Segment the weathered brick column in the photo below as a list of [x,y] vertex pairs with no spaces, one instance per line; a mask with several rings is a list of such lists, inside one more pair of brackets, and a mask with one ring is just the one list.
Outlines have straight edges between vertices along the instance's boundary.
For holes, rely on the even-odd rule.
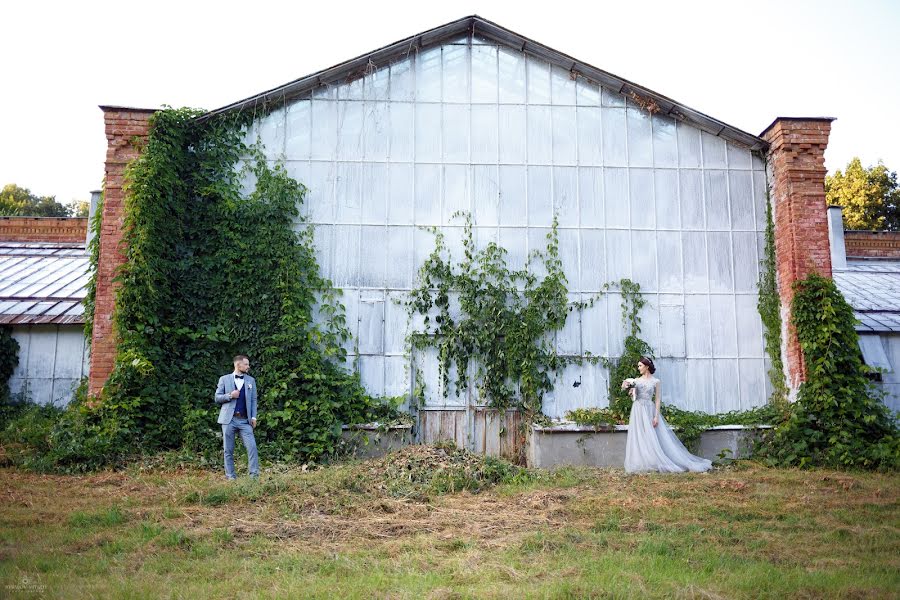
[[832,118],[790,118],[778,117],[760,136],[770,144],[768,154],[769,180],[774,219],[778,287],[782,306],[782,354],[791,400],[795,397],[797,390],[806,377],[805,365],[796,332],[790,322],[789,309],[793,296],[793,284],[814,272],[829,278],[832,273],[824,183],[826,172],[824,164],[824,152],[827,146]]
[[125,258],[120,248],[124,215],[124,178],[126,165],[138,156],[149,131],[149,119],[157,111],[149,109],[101,106],[104,114],[106,136],[108,141],[103,200],[103,209],[96,288],[95,309],[90,361],[89,396],[98,396],[113,369],[116,350],[116,342],[112,319],[115,299],[115,287],[112,281]]

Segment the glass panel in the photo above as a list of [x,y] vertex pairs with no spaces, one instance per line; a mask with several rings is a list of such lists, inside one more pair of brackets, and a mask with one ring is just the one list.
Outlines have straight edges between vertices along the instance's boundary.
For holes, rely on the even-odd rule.
[[260,140],[263,145],[265,156],[269,158],[276,158],[283,154],[285,145],[285,128],[286,110],[282,108],[274,111],[260,120],[257,126]]
[[755,153],[751,153],[751,161],[753,170],[758,170],[762,171],[765,170],[765,162],[761,156]]
[[758,271],[758,261],[756,253],[756,234],[752,232],[733,232],[732,236],[734,247],[735,281],[735,291],[740,292],[747,292],[751,293],[757,291]]
[[700,167],[701,161],[700,138],[700,131],[692,126],[679,122],[676,127],[678,147],[679,163],[680,167],[692,168],[696,168]]
[[579,165],[594,166],[602,165],[602,138],[600,109],[596,107],[578,107],[577,112],[577,129],[578,159]]
[[498,244],[498,229],[495,225],[490,227],[475,227],[473,233],[476,250],[482,251],[491,243]]
[[685,293],[708,292],[708,278],[706,244],[706,234],[702,232],[682,232],[682,239]]
[[641,109],[630,108],[626,110],[628,143],[628,166],[652,166],[652,137],[650,116]]
[[666,292],[679,292],[683,291],[681,234],[676,231],[658,231],[657,236],[657,254],[660,290]]
[[436,162],[441,161],[441,105],[435,104],[415,104],[415,156],[417,161]]
[[730,224],[728,200],[726,171],[715,171],[704,171],[704,185],[705,189],[704,198],[706,209],[706,222],[708,230],[730,230]]
[[603,107],[625,107],[625,98],[623,95],[604,87],[601,87],[601,102]]
[[[405,356],[387,356],[383,358],[385,363],[384,374],[385,379],[384,388],[384,395],[390,397],[402,396],[407,397],[411,394],[411,389],[409,359]],[[402,410],[408,410],[409,402],[407,399],[399,408]]]
[[602,115],[602,153],[605,166],[626,166],[626,122],[624,109],[605,107],[601,109]]
[[674,120],[663,116],[655,115],[652,117],[653,157],[655,166],[672,167],[677,166],[677,159],[678,151],[676,137],[676,124]]
[[603,284],[608,281],[605,264],[606,255],[605,242],[605,232],[600,229],[582,229],[580,233],[581,247],[581,272],[582,276],[581,287],[582,291],[599,291]]
[[684,308],[683,304],[676,304],[666,303],[661,297],[660,301],[659,320],[660,337],[659,352],[661,357],[685,357],[685,351]]
[[656,211],[657,227],[661,229],[681,229],[680,208],[678,198],[678,172],[674,170],[655,169],[654,174],[654,189],[656,204]]
[[498,160],[498,107],[494,105],[476,105],[471,107],[472,157],[472,163],[486,163],[495,164]]
[[685,328],[687,357],[709,357],[711,350],[710,330],[711,320],[708,295],[685,295]]
[[309,192],[307,198],[310,220],[314,222],[327,223],[333,223],[335,218],[334,190],[335,170],[335,163],[312,162],[310,176],[308,183]]
[[494,166],[485,166],[475,165],[473,169],[473,201],[475,222],[479,225],[499,225],[499,211],[500,193],[498,167]]
[[468,59],[469,49],[468,45],[451,45],[443,47],[443,89],[445,102],[469,102],[469,83],[468,79],[469,69],[469,63]]
[[[430,232],[417,227],[413,229],[414,243],[414,251],[413,266],[415,274],[414,283],[419,284],[419,270],[435,248],[435,236]],[[420,316],[413,319],[414,324],[423,318]],[[422,326],[417,326],[417,332],[422,330]]]
[[[401,292],[389,292],[385,303],[384,354],[403,354],[406,347],[405,338],[408,326],[408,316],[406,308],[403,303],[408,300],[408,294]],[[412,228],[401,228],[408,231],[411,239],[412,233]],[[411,243],[410,245],[410,259],[411,257]]]
[[535,59],[531,57],[527,57],[527,72],[528,104],[550,104],[550,84],[549,63]]
[[526,192],[527,168],[518,166],[501,166],[499,170],[500,182],[500,221],[502,225],[525,225],[527,221],[527,197]]
[[336,103],[329,101],[314,100],[312,102],[312,139],[316,141],[312,146],[312,158],[330,160],[334,159],[337,141],[337,116]]
[[334,227],[334,248],[341,250],[334,252],[334,284],[339,287],[354,286],[358,285],[360,234],[360,225],[339,225]]
[[749,170],[751,167],[751,154],[749,149],[742,148],[732,143],[727,143],[727,151],[728,167],[731,169],[745,169]]
[[389,104],[384,102],[366,102],[365,107],[365,121],[364,125],[365,139],[365,158],[369,160],[382,161],[387,160],[389,147],[390,131]]
[[311,100],[302,100],[293,104],[288,108],[287,115],[285,154],[290,160],[304,160],[310,157],[311,108]]
[[[596,356],[607,356],[607,341],[606,337],[607,323],[607,296],[602,296],[595,301],[593,306],[582,311],[581,320],[583,351],[588,352]],[[582,294],[582,300],[586,302],[589,298],[588,294]],[[605,396],[605,390],[598,391],[598,395]]]
[[565,164],[575,165],[577,160],[577,146],[576,115],[574,107],[563,107],[553,106],[551,110],[552,120],[552,139],[553,163],[558,165]]
[[388,242],[386,238],[388,231],[385,226],[362,226],[360,247],[366,250],[360,254],[359,286],[384,288],[386,261]]
[[631,212],[631,227],[635,229],[652,229],[656,227],[656,212],[654,194],[654,172],[650,169],[634,169],[629,169],[629,185]]
[[754,230],[754,221],[752,175],[750,171],[729,171],[729,190],[732,228],[736,230]]
[[362,291],[360,295],[359,310],[358,308],[359,328],[358,337],[360,354],[383,354],[384,308],[384,297],[382,292]]
[[414,179],[415,175],[414,166],[410,164],[391,164],[390,169],[390,194],[388,202],[388,222],[394,224],[413,224],[414,194]]
[[335,184],[335,199],[337,208],[336,223],[359,223],[361,218],[362,172],[362,165],[358,163],[338,163],[337,171],[338,175]]
[[528,170],[528,224],[534,226],[549,226],[553,218],[553,201],[551,189],[551,167],[540,167],[530,166]]
[[[528,247],[529,253],[536,250],[545,251],[547,244],[547,236],[550,231],[550,227],[535,227],[527,230]],[[546,270],[543,264],[532,260],[529,264],[530,271],[540,278],[546,276]]]
[[766,175],[764,171],[753,171],[753,193],[754,203],[756,208],[755,213],[756,230],[764,232],[766,224]]
[[439,225],[441,221],[441,167],[437,165],[417,164],[415,168],[415,224],[420,225]]
[[385,285],[389,288],[401,288],[406,289],[411,287],[413,279],[413,229],[409,227],[388,227],[387,232],[387,263],[389,267],[386,271]]
[[[569,313],[563,328],[556,335],[556,344],[557,352],[563,355],[574,356],[581,356],[581,343],[580,334],[581,332],[580,315],[578,311],[573,311]],[[569,293],[568,298],[569,304],[575,303],[580,300],[580,294]],[[571,388],[571,381],[568,386]]]
[[547,106],[528,106],[527,111],[527,145],[528,163],[533,164],[541,164],[545,165],[551,163],[552,142],[551,135],[551,108]]
[[469,188],[469,165],[445,165],[444,170],[444,188],[443,221],[444,225],[450,223],[455,213],[460,211],[471,212],[471,202]]
[[526,100],[526,62],[523,54],[504,47],[499,47],[499,102],[504,103],[524,104]]
[[715,382],[715,406],[716,412],[725,412],[734,411],[740,409],[740,393],[738,364],[738,360],[713,360],[713,374]]
[[391,103],[389,107],[390,115],[390,126],[389,130],[390,140],[390,156],[392,161],[410,161],[414,160],[415,138],[415,105],[411,104]]
[[706,359],[688,359],[686,363],[686,381],[684,401],[686,410],[700,411],[712,414],[717,413],[713,387],[713,361]]
[[726,143],[724,139],[705,132],[701,132],[701,138],[703,154],[703,165],[707,168],[727,168],[726,149]]
[[571,291],[579,291],[581,287],[579,263],[579,232],[575,229],[558,229],[559,241],[559,252],[564,272],[568,281],[568,289]]
[[364,97],[368,100],[385,101],[389,99],[388,93],[389,89],[390,73],[389,69],[385,67],[376,70],[368,75],[364,79]]
[[679,174],[680,178],[679,184],[680,188],[681,220],[684,229],[704,229],[703,198],[702,180],[700,171],[692,170],[681,170]]
[[735,295],[736,306],[737,340],[739,356],[744,357],[762,358],[764,351],[762,329],[762,322],[757,307],[757,297],[753,295]]
[[598,107],[600,104],[600,86],[589,81],[582,77],[578,77],[576,81],[576,101],[579,106],[592,107]]
[[501,163],[516,163],[520,164],[526,162],[526,112],[524,106],[509,106],[501,105],[499,109],[499,150]]
[[643,292],[654,292],[658,290],[657,279],[657,269],[656,262],[657,254],[656,231],[642,231],[634,230],[631,232],[632,238],[632,243],[633,280],[640,284]]
[[509,270],[524,270],[527,253],[526,248],[526,230],[521,228],[499,228],[499,245],[506,249],[508,253],[506,257]]
[[496,103],[498,99],[497,46],[473,46],[472,51],[472,103]]
[[416,55],[415,66],[415,86],[417,95],[416,100],[420,102],[440,102],[441,98],[441,47],[437,47],[421,51]]
[[553,182],[554,210],[561,226],[578,226],[579,222],[577,187],[577,172],[575,167],[553,167]]
[[630,226],[630,204],[627,183],[627,170],[618,168],[604,168],[604,200],[606,211],[606,221],[607,227],[625,228]]
[[631,248],[631,232],[627,230],[611,230],[606,231],[607,245],[606,257],[608,277],[610,281],[616,282],[624,278],[633,278],[631,264],[633,254]]
[[469,143],[470,109],[469,105],[452,105],[444,104],[443,109],[443,157],[446,162],[469,162]]
[[367,392],[372,395],[379,396],[383,395],[384,391],[384,356],[361,356],[359,360],[360,379]]
[[735,322],[734,295],[710,295],[710,313],[716,317],[711,320],[712,350],[714,357],[737,357],[737,344]]
[[555,65],[551,67],[551,89],[552,103],[555,105],[575,105],[576,101],[576,88],[575,81],[571,76],[570,72]]
[[730,234],[726,232],[709,232],[708,237],[708,252],[710,268],[710,292],[733,292],[732,258]]
[[609,357],[618,357],[622,355],[624,347],[624,333],[621,321],[621,306],[622,298],[620,294],[616,293],[608,293],[603,297],[606,302],[606,308],[607,312],[606,319],[607,340]]
[[387,222],[387,204],[390,185],[389,166],[385,163],[368,163],[363,165],[362,202],[362,222],[372,224],[383,224]]
[[400,62],[392,64],[390,68],[390,98],[394,101],[411,101],[415,100],[415,87],[413,83],[413,64],[411,60],[404,60]]
[[[296,161],[290,160],[285,163],[285,168],[287,173],[291,178],[305,186],[309,186],[311,169],[309,161]],[[309,211],[310,200],[308,192],[304,198],[302,204],[299,208],[301,215],[308,219]],[[253,186],[256,183],[254,178]]]
[[364,144],[363,129],[364,105],[360,102],[338,102],[338,159],[358,160],[362,158]]
[[665,361],[658,366],[657,376],[663,382],[661,387],[663,403],[669,403],[680,408],[686,408],[686,379],[687,361],[674,359]]
[[585,168],[578,168],[579,199],[581,224],[584,227],[603,227],[605,223],[605,216],[602,185],[603,181],[602,168]]
[[750,408],[766,405],[768,397],[766,386],[768,380],[764,363],[761,359],[739,360],[740,377],[740,387],[741,399],[740,410],[746,410]]
[[338,100],[362,100],[364,96],[363,93],[363,78],[360,77],[351,81],[340,84],[336,89]]

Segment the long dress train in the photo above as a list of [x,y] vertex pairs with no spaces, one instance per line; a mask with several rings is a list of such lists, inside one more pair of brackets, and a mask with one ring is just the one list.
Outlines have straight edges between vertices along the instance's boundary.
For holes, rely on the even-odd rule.
[[657,379],[640,377],[635,380],[635,399],[632,405],[626,442],[625,469],[628,473],[648,471],[665,472],[702,472],[711,469],[711,461],[691,454],[676,436],[660,413],[657,428],[652,427],[652,420],[655,412],[654,397]]

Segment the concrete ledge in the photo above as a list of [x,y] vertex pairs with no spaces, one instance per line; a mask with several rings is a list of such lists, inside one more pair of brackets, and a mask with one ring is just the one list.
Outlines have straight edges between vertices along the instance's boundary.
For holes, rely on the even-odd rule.
[[[628,430],[628,425],[619,425],[601,429],[573,424],[562,424],[549,427],[535,426],[531,428],[527,457],[527,466],[537,468],[551,468],[568,465],[623,468]],[[711,460],[726,458],[746,458],[751,455],[753,442],[761,430],[771,428],[767,425],[753,426],[728,425],[715,427],[702,432],[698,444],[690,450],[698,455]]]
[[411,425],[402,425],[383,427],[376,423],[350,426],[344,425],[341,433],[343,448],[341,450],[359,458],[369,458],[378,457],[392,451],[414,443]]

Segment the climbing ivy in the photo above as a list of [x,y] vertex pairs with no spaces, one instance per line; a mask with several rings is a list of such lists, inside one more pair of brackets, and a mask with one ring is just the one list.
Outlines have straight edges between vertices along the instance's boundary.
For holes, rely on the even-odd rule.
[[789,418],[766,437],[760,453],[770,464],[784,466],[804,466],[818,465],[841,468],[897,469],[900,465],[900,432],[897,424],[865,375],[869,371],[861,361],[853,311],[832,280],[815,274],[795,283],[791,313],[805,361],[807,379],[800,387],[797,401],[791,406]]
[[615,415],[628,415],[631,409],[632,399],[629,392],[621,389],[621,383],[624,379],[640,376],[636,365],[642,356],[653,358],[654,353],[649,344],[640,338],[641,326],[640,310],[647,304],[641,293],[640,284],[627,279],[605,284],[603,290],[607,292],[612,289],[618,289],[621,294],[622,323],[625,336],[622,355],[615,360],[605,361],[610,370],[609,383],[609,407]]
[[771,364],[768,374],[773,390],[769,403],[786,411],[787,394],[781,350],[782,337],[781,300],[778,292],[777,281],[774,226],[769,190],[767,185],[766,196],[766,220],[764,253],[760,265],[760,276],[758,284],[758,300],[757,307],[763,323],[766,354],[770,357]]
[[[96,407],[77,401],[52,436],[59,467],[88,468],[135,454],[182,447],[216,456],[220,444],[213,393],[218,376],[231,370],[231,357],[238,353],[249,354],[260,391],[260,423],[256,433],[261,452],[267,458],[312,460],[333,451],[343,423],[364,422],[385,411],[379,403],[365,394],[357,375],[344,371],[348,333],[338,291],[322,276],[316,262],[311,230],[298,213],[307,189],[289,177],[282,165],[267,163],[258,144],[248,147],[243,141],[253,115],[224,116],[200,121],[201,110],[167,109],[154,114],[146,146],[127,171],[124,234],[126,261],[119,273],[114,322],[118,340],[115,368]],[[253,182],[251,193],[242,193],[243,182]]]
[[12,331],[11,327],[5,326],[0,326],[0,354],[3,358],[0,362],[0,405],[8,403],[10,399],[9,381],[19,361],[18,351],[20,347],[18,341],[12,337]]
[[101,194],[89,225],[91,229],[91,239],[87,247],[89,262],[90,277],[86,289],[86,295],[83,301],[85,322],[84,329],[85,338],[88,344],[92,342],[93,322],[95,310],[96,288],[99,259],[103,207],[104,203],[103,194]]
[[[553,389],[553,375],[567,364],[597,359],[589,357],[563,357],[555,349],[555,333],[562,329],[570,312],[583,307],[581,303],[568,304],[567,283],[560,259],[556,218],[546,238],[546,248],[532,250],[523,269],[511,269],[507,264],[507,251],[493,241],[478,251],[474,240],[471,214],[458,212],[453,218],[463,218],[463,257],[456,264],[450,255],[442,232],[435,228],[428,228],[435,236],[435,248],[419,270],[417,286],[412,292],[407,306],[411,317],[418,315],[424,320],[422,330],[410,335],[410,346],[420,350],[436,348],[445,397],[454,383],[457,396],[466,389],[470,371],[481,398],[494,408],[520,407],[532,416],[540,415],[543,395]],[[451,371],[455,366],[456,378],[451,383]]]

